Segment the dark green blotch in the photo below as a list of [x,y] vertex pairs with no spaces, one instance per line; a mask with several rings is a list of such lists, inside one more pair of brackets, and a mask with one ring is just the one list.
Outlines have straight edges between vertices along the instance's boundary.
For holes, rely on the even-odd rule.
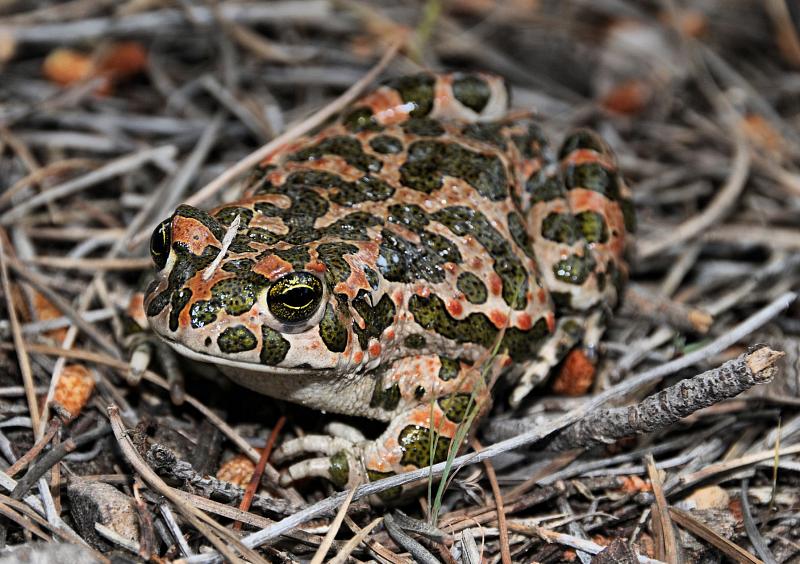
[[579,285],[583,284],[588,278],[594,268],[595,263],[591,255],[579,256],[574,254],[565,259],[561,260],[553,266],[553,271],[557,279],[570,284]]
[[507,329],[502,339],[501,348],[506,350],[511,358],[518,361],[528,359],[535,357],[541,347],[548,339],[551,336],[546,319],[542,317],[528,330],[524,331],[520,329],[513,327]]
[[626,231],[630,233],[635,233],[637,228],[637,223],[634,205],[630,199],[624,198],[620,198],[619,203],[623,216],[624,223]]
[[332,483],[339,489],[343,488],[347,485],[349,478],[349,464],[347,455],[345,451],[339,451],[330,457],[329,475]]
[[491,94],[490,88],[486,81],[479,77],[474,75],[467,75],[456,78],[453,83],[452,87],[454,96],[460,103],[478,113],[484,109],[490,98]]
[[574,165],[570,165],[566,168],[565,177],[565,184],[567,189],[582,188],[594,191],[600,193],[613,200],[617,200],[619,197],[618,179],[616,174],[602,166],[600,163],[593,162]]
[[297,161],[317,160],[327,154],[335,155],[342,158],[349,164],[365,172],[376,172],[381,170],[382,162],[373,156],[365,153],[362,148],[361,144],[356,138],[345,136],[336,136],[322,140],[316,145],[302,149],[289,156],[288,160]]
[[460,263],[462,259],[456,245],[444,237],[428,232],[424,230],[420,231],[420,246],[415,244],[385,228],[381,233],[382,238],[379,250],[382,260],[379,264],[380,272],[386,280],[397,282],[410,282],[421,278],[437,284],[445,280],[445,272],[443,266],[446,262]]
[[[402,485],[384,490],[376,495],[383,501],[389,501],[398,498],[402,493]],[[368,478],[371,482],[390,477],[395,475],[395,473],[390,471],[388,472],[381,472],[374,470],[369,470],[368,468],[367,473]]]
[[419,136],[436,137],[443,135],[445,131],[440,122],[430,118],[412,118],[402,124],[402,128],[405,133]]
[[515,135],[511,138],[523,157],[527,159],[532,159],[537,158],[543,155],[548,145],[547,139],[539,126],[531,121],[528,121],[527,132],[523,135]]
[[352,305],[365,322],[365,326],[362,330],[354,321],[353,329],[357,335],[361,349],[366,351],[368,343],[370,337],[378,338],[382,335],[383,331],[393,323],[396,310],[394,303],[388,294],[384,294],[374,307],[370,305],[366,298],[362,295],[357,297],[352,301]]
[[273,366],[278,365],[286,356],[291,346],[288,340],[283,337],[281,333],[265,325],[262,325],[262,345],[260,359],[263,364]]
[[426,344],[426,340],[424,336],[420,334],[411,334],[406,337],[404,341],[405,346],[409,348],[415,349],[419,349],[423,348]]
[[311,260],[308,248],[304,246],[295,246],[281,250],[271,250],[272,254],[287,262],[289,262],[295,270],[303,270],[306,264]]
[[[454,393],[438,399],[438,404],[448,419],[456,423],[460,423],[467,417],[467,411],[471,398],[470,394],[464,393]],[[473,402],[470,411],[474,410],[475,406]]]
[[530,243],[530,239],[522,217],[518,212],[513,211],[508,214],[507,219],[510,233],[514,241],[529,257],[533,258],[533,251]]
[[353,182],[348,182],[342,181],[337,190],[333,192],[330,196],[331,201],[345,207],[351,207],[357,204],[367,201],[382,201],[391,197],[394,193],[394,188],[384,181],[376,177],[370,175],[366,175]]
[[211,291],[213,300],[219,302],[229,315],[237,316],[245,313],[251,309],[260,291],[268,285],[268,280],[263,276],[250,272],[236,277],[222,280],[213,285]]
[[385,410],[390,411],[394,410],[398,405],[401,397],[400,393],[399,384],[395,382],[389,388],[382,388],[382,381],[379,379],[376,383],[370,403],[370,407],[379,407]]
[[460,364],[457,360],[447,357],[439,356],[440,364],[440,368],[437,377],[444,381],[448,381],[457,377],[460,371]]
[[199,328],[215,321],[220,309],[224,309],[229,315],[236,316],[241,315],[249,311],[255,302],[260,291],[268,286],[269,282],[266,277],[249,271],[239,272],[237,277],[221,280],[213,285],[211,289],[211,298],[207,300],[199,300],[191,307],[190,314],[192,327]]
[[580,130],[573,133],[564,140],[558,154],[558,159],[563,159],[575,150],[582,149],[590,149],[602,154],[607,152],[605,145],[594,132],[587,130]]
[[261,243],[267,245],[273,245],[281,241],[278,235],[264,228],[254,227],[256,228],[249,228],[243,233],[238,233],[235,240],[239,240],[240,238],[248,244],[248,248],[250,242]]
[[316,250],[320,261],[326,266],[326,281],[329,283],[331,290],[337,283],[346,281],[349,277],[351,273],[351,268],[344,258],[344,254],[355,254],[359,249],[353,245],[348,243],[323,243],[318,246]]
[[410,75],[397,78],[388,82],[388,86],[397,90],[402,100],[406,103],[413,103],[415,107],[410,113],[411,117],[423,117],[430,113],[433,107],[435,77],[427,72],[414,75]]
[[566,244],[572,244],[577,240],[578,236],[577,231],[578,227],[573,216],[567,213],[560,213],[552,212],[546,216],[542,222],[542,236],[547,239],[553,241]]
[[[426,329],[435,331],[444,337],[460,343],[469,342],[478,344],[488,349],[492,348],[499,331],[483,313],[472,312],[464,320],[457,320],[450,316],[443,301],[436,295],[425,297],[414,295],[409,299],[409,309],[417,323]],[[549,332],[544,318],[540,318],[531,329],[524,331],[513,327],[506,329],[501,345],[500,351],[506,350],[513,360],[518,361],[527,360],[535,356]]]
[[423,211],[421,207],[415,204],[394,204],[388,207],[388,222],[395,223],[404,226],[417,233],[421,232],[425,226],[429,224],[427,213]]
[[447,175],[464,180],[483,196],[493,201],[500,201],[509,195],[509,184],[505,166],[496,155],[487,155],[470,150],[459,144],[425,140],[420,140],[409,145],[407,161],[400,167],[400,182],[410,188],[429,194],[442,187],[442,176]]
[[372,138],[369,142],[370,147],[376,152],[382,154],[395,154],[400,153],[403,149],[403,144],[401,140],[395,137],[387,135],[379,135]]
[[236,259],[227,261],[222,267],[223,271],[234,273],[243,273],[251,271],[255,263],[253,260],[244,258],[245,259]]
[[[451,439],[441,436],[421,426],[409,425],[402,430],[398,438],[398,442],[403,451],[401,465],[413,465],[420,468],[446,460],[451,441]],[[433,450],[433,460],[431,460],[431,435],[433,435],[436,444]]]
[[507,146],[506,139],[503,135],[502,131],[505,124],[501,122],[478,122],[468,124],[463,127],[462,132],[465,136],[494,146],[501,150],[505,150]]
[[177,331],[179,324],[179,315],[190,300],[193,292],[187,288],[183,288],[180,290],[173,293],[171,301],[171,308],[169,318],[169,327],[172,332]]
[[565,192],[562,180],[557,173],[552,174],[548,174],[542,169],[531,174],[526,183],[525,189],[531,195],[532,203],[545,202],[558,198],[563,197]]
[[257,345],[257,337],[248,329],[243,324],[226,328],[217,339],[217,345],[222,352],[228,354],[238,353],[255,349]]
[[363,271],[371,289],[374,291],[378,289],[380,281],[378,273],[374,270],[368,266],[364,266]]
[[253,210],[246,208],[233,206],[235,207],[227,207],[222,209],[215,213],[214,218],[220,223],[229,227],[234,220],[238,215],[240,218],[240,229],[248,225],[254,216]]
[[481,278],[470,272],[462,272],[457,279],[457,288],[466,298],[470,303],[477,304],[482,304],[486,302],[488,295],[487,289]]
[[493,268],[502,281],[502,294],[505,302],[515,309],[523,309],[527,303],[526,292],[528,285],[528,275],[520,260],[516,256],[510,244],[491,224],[483,213],[472,208],[464,206],[453,206],[441,210],[430,215],[434,219],[447,227],[458,236],[473,235],[487,251],[494,260]]
[[217,302],[209,300],[197,300],[192,306],[190,310],[190,320],[192,328],[201,328],[216,321],[221,305]]
[[324,315],[319,325],[319,332],[322,339],[326,346],[330,351],[339,353],[345,350],[348,340],[348,332],[345,326],[340,320],[331,304],[327,304]]
[[326,237],[338,238],[343,240],[368,241],[372,238],[368,235],[367,228],[382,225],[383,223],[381,219],[366,212],[358,211],[347,215],[321,230],[321,236]]
[[346,128],[353,132],[370,131],[380,131],[382,127],[375,118],[370,108],[366,107],[359,107],[354,109],[344,116],[343,122]]
[[593,211],[585,211],[574,215],[580,228],[584,239],[589,243],[606,243],[608,240],[608,228],[604,218],[601,214]]

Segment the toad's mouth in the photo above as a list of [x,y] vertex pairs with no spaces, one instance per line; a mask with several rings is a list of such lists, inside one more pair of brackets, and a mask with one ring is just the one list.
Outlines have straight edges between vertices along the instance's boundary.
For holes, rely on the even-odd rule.
[[330,372],[330,369],[324,368],[314,368],[309,366],[297,367],[278,367],[261,364],[256,362],[238,361],[196,351],[179,342],[171,340],[165,339],[165,342],[169,345],[181,356],[200,362],[230,369],[259,373],[278,376],[285,375],[318,374]]

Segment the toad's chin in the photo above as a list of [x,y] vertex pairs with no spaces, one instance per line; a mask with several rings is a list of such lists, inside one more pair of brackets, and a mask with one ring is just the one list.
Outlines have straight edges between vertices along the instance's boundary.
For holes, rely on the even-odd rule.
[[166,340],[167,344],[171,346],[179,355],[200,362],[214,365],[219,367],[223,372],[228,373],[239,371],[263,375],[274,375],[279,376],[284,375],[317,374],[329,372],[329,369],[316,369],[310,366],[296,367],[278,367],[265,365],[260,363],[226,358],[196,351],[179,342],[171,340]]
[[370,397],[373,391],[374,381],[370,378],[355,378],[346,376],[333,369],[317,369],[309,367],[274,367],[261,364],[221,358],[195,351],[178,342],[168,341],[169,345],[181,355],[200,362],[212,364],[237,384],[265,395],[303,405],[317,410],[383,419],[387,419],[389,412],[367,406],[362,398]]

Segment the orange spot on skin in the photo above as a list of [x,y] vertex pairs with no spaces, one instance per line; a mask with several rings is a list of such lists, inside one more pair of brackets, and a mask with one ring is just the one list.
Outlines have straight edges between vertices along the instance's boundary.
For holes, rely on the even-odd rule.
[[210,244],[220,248],[221,244],[205,226],[197,220],[181,216],[177,216],[173,221],[172,226],[172,241],[185,243],[192,254],[201,255],[204,249]]
[[497,310],[492,310],[489,315],[490,319],[495,326],[499,329],[505,327],[507,323],[508,319],[507,315]]
[[519,329],[526,330],[530,329],[532,325],[532,320],[530,315],[526,313],[521,313],[517,318],[517,325]]
[[568,354],[559,373],[553,381],[552,388],[555,393],[572,396],[577,396],[585,394],[593,384],[596,370],[594,364],[588,359],[583,351],[579,349],[572,349]]
[[316,272],[321,274],[326,271],[326,267],[323,263],[316,261],[306,264],[306,269],[309,271]]
[[257,262],[252,271],[258,274],[260,274],[272,281],[293,270],[292,265],[288,262],[274,255],[268,255]]
[[494,272],[489,275],[489,288],[492,294],[497,296],[501,294],[502,288],[502,281],[498,275]]
[[463,306],[458,300],[454,299],[448,302],[447,307],[449,313],[454,317],[460,316],[463,312]]
[[385,333],[385,336],[387,340],[392,340],[394,339],[396,335],[394,330],[392,329],[387,329]]
[[509,366],[513,363],[513,361],[510,357],[506,357],[502,360],[501,365],[504,369],[505,368]]
[[478,270],[482,267],[483,263],[483,262],[480,258],[476,257],[471,260],[470,265],[473,270]]
[[545,303],[547,298],[545,290],[543,288],[539,288],[538,293],[537,291],[538,297],[538,299],[540,303]]
[[353,359],[356,364],[360,364],[362,362],[364,354],[360,350],[353,355]]
[[431,292],[430,288],[426,286],[419,288],[416,291],[417,295],[418,295],[425,298],[429,297]]
[[555,316],[553,312],[549,312],[545,315],[545,319],[548,327],[549,332],[552,333],[555,331]]
[[375,342],[370,345],[369,346],[369,352],[372,357],[378,357],[380,354],[382,349],[380,344],[376,342]]
[[402,305],[403,301],[403,294],[402,290],[398,290],[392,295],[394,303],[398,306]]
[[570,154],[564,162],[574,165],[589,163],[598,163],[610,170],[617,170],[614,162],[606,156],[599,154],[593,150],[589,149],[577,149]]

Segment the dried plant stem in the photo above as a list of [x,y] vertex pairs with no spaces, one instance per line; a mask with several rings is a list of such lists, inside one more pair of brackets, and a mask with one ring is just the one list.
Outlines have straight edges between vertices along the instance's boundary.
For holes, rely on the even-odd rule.
[[603,409],[595,412],[558,434],[548,448],[559,451],[582,447],[590,447],[610,443],[621,438],[655,431],[663,428],[696,411],[737,395],[755,385],[769,382],[777,370],[774,364],[785,354],[761,345],[718,367],[682,381],[647,398],[638,404],[626,407]]
[[267,564],[265,560],[251,549],[243,545],[232,533],[186,502],[181,496],[165,483],[142,461],[124,428],[117,407],[112,405],[108,407],[108,414],[113,432],[127,460],[151,487],[171,501],[191,524],[204,534],[214,547],[231,562],[242,562],[230,548],[234,548],[253,563]]
[[35,384],[28,354],[17,315],[16,307],[13,300],[13,295],[8,270],[7,257],[5,249],[5,238],[3,233],[0,237],[0,274],[2,278],[2,286],[6,301],[8,318],[10,322],[16,351],[26,395],[30,417],[34,429],[39,429],[40,414],[35,391]]
[[[254,167],[271,154],[290,141],[307,133],[340,111],[353,101],[384,69],[392,60],[403,45],[403,40],[392,43],[377,64],[359,80],[332,102],[308,118],[292,127],[271,141],[242,159],[187,199],[186,204],[195,206],[207,200],[223,187],[240,175]],[[148,232],[138,233],[133,239],[132,246],[150,235]]]

